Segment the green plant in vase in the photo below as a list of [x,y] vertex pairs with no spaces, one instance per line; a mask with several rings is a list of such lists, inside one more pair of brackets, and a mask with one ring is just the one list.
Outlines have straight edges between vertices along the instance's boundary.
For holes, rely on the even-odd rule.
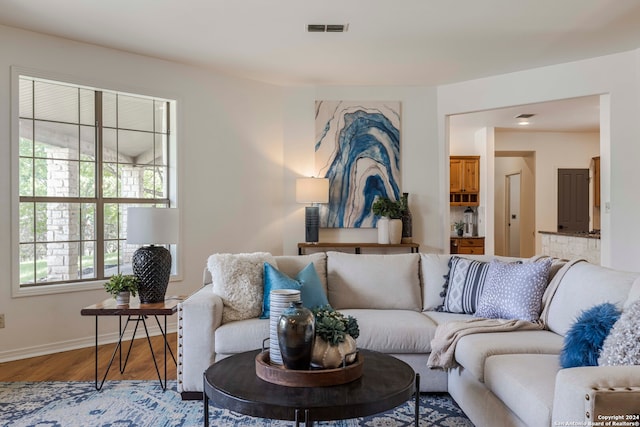
[[136,276],[132,275],[124,275],[120,273],[112,276],[104,285],[105,290],[114,297],[119,305],[128,304],[130,295],[135,297],[138,289],[138,281]]
[[355,360],[356,354],[356,340],[359,335],[359,329],[357,321],[353,316],[346,316],[327,305],[316,308],[312,310],[315,320],[315,333],[316,337],[313,348],[312,357],[312,365],[317,367],[326,368],[336,368],[342,365],[344,359],[347,363],[351,363]]
[[384,197],[377,197],[372,206],[372,212],[377,216],[382,217],[386,217],[392,219],[400,219],[402,216],[403,206],[404,206],[401,200],[397,201]]
[[464,227],[465,223],[462,221],[458,221],[454,223],[454,229],[455,229],[458,236],[462,236],[463,235]]

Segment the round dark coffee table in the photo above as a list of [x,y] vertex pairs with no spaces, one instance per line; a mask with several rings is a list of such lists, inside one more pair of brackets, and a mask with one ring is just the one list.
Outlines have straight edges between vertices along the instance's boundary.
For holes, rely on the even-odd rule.
[[408,364],[394,357],[382,353],[359,349],[364,360],[362,377],[352,382],[341,385],[321,387],[288,387],[264,381],[257,376],[255,370],[255,359],[260,350],[235,354],[214,364],[204,372],[204,425],[209,427],[209,399],[218,407],[255,417],[295,421],[297,427],[301,421],[307,426],[312,425],[314,421],[348,419],[376,414],[397,407],[415,396],[415,426],[419,425],[419,377]]

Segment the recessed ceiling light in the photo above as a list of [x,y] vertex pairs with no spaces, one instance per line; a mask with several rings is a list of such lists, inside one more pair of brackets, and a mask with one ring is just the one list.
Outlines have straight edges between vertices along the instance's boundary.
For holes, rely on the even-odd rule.
[[530,124],[531,123],[527,120],[522,120],[518,122],[518,125],[522,126],[526,126]]

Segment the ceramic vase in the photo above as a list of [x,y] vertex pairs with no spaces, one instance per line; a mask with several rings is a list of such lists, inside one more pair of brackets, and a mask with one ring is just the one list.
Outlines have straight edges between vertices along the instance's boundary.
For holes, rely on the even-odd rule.
[[128,291],[123,291],[125,292],[121,292],[116,295],[116,301],[117,305],[128,305],[130,302],[130,292]]
[[279,319],[277,329],[280,352],[284,366],[288,369],[297,370],[305,370],[310,368],[312,352],[315,334],[315,319],[311,311],[303,306],[301,301],[291,302],[290,306],[283,311]]
[[402,213],[402,236],[401,243],[412,243],[412,215],[408,203],[408,193],[403,193],[402,200],[405,208]]
[[341,366],[344,359],[346,358],[346,363],[349,364],[354,362],[356,357],[356,342],[354,338],[349,335],[345,335],[345,341],[336,345],[333,345],[321,338],[317,337],[313,346],[312,361],[311,359],[312,366],[328,369],[337,368]]
[[378,244],[389,244],[389,218],[385,217],[380,217],[377,222],[378,238]]
[[280,349],[277,329],[281,314],[285,310],[290,306],[291,302],[300,301],[300,290],[286,289],[277,289],[270,292],[270,328],[269,341],[270,363],[274,365],[283,365]]
[[401,243],[402,237],[402,219],[389,219],[389,243],[393,244],[397,244]]

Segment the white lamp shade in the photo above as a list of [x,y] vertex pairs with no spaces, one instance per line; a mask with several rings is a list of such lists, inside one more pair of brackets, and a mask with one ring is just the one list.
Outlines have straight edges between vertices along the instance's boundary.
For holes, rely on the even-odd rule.
[[174,208],[129,207],[127,211],[127,243],[134,244],[173,244],[178,243],[179,215],[179,210]]
[[296,202],[301,203],[328,203],[329,199],[329,179],[325,178],[298,178],[296,182]]

